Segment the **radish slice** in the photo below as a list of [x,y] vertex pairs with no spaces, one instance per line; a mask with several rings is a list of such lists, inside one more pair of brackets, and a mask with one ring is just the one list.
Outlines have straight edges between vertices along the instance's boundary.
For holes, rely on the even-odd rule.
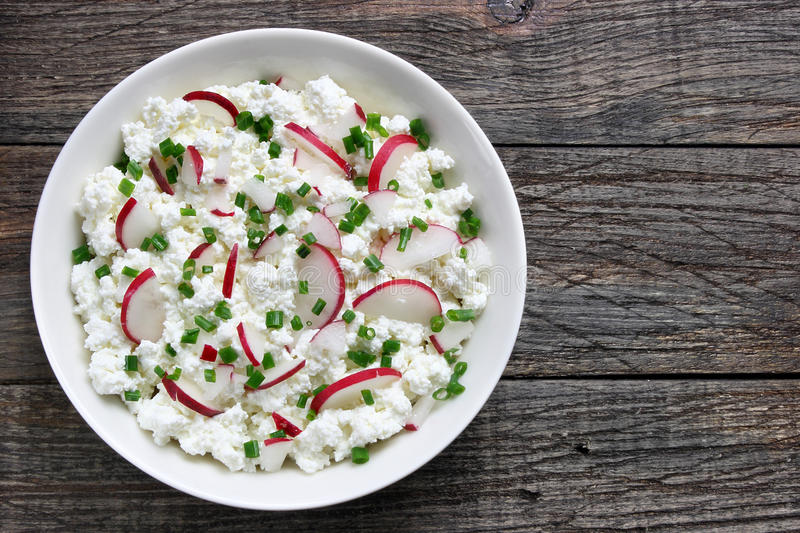
[[353,301],[353,309],[360,311],[369,316],[379,316],[383,315],[390,319],[428,324],[431,317],[441,315],[441,306],[438,298],[433,290],[423,283],[412,279],[395,279],[380,284],[361,295]]
[[318,331],[309,342],[310,345],[324,351],[331,353],[340,354],[345,352],[347,348],[346,335],[346,323],[342,320],[338,320],[330,323]]
[[376,222],[380,225],[386,225],[389,221],[389,214],[395,203],[398,196],[396,192],[391,190],[386,189],[372,192],[363,197],[362,201],[370,208],[370,212],[374,217]]
[[242,192],[248,196],[259,208],[263,213],[271,212],[275,207],[276,193],[267,185],[262,181],[256,178],[251,178],[245,182],[242,188]]
[[238,336],[244,352],[254,367],[262,364],[258,358],[259,353],[263,356],[266,339],[265,335],[258,331],[254,328],[240,321],[237,327]]
[[230,171],[232,160],[232,147],[227,147],[219,152],[214,173],[214,182],[220,184],[226,184]]
[[283,239],[273,231],[268,234],[259,246],[254,252],[253,255],[254,259],[264,258],[280,252],[283,248]]
[[404,426],[405,429],[411,431],[417,431],[428,416],[436,401],[430,394],[428,394],[419,398],[414,405],[411,413]]
[[284,90],[303,90],[304,84],[295,78],[288,76],[282,75],[274,82],[277,86]]
[[323,142],[307,128],[303,128],[294,122],[289,122],[284,126],[286,135],[295,145],[328,164],[336,168],[340,169],[346,179],[350,179],[352,174],[352,169],[350,165],[329,146]]
[[186,152],[183,158],[183,164],[181,170],[181,179],[184,184],[191,185],[200,184],[204,165],[203,158],[193,145],[186,146]]
[[[308,294],[298,294],[296,301],[296,311],[305,324],[312,328],[321,328],[333,320],[338,314],[344,302],[345,290],[345,283],[343,274],[337,259],[323,246],[318,243],[310,244],[311,253],[304,258],[298,260],[298,280],[308,280]],[[318,315],[311,312],[319,298],[325,301],[325,306]]]
[[238,243],[235,243],[232,248],[227,262],[223,282],[222,293],[224,298],[230,298],[232,293],[235,277],[236,268],[238,257]]
[[492,267],[491,253],[483,240],[479,237],[475,237],[464,243],[463,246],[467,251],[467,263],[477,270]]
[[269,388],[288,379],[304,367],[306,363],[305,359],[294,359],[292,360],[287,360],[277,364],[275,367],[263,371],[265,378],[264,382],[258,387],[258,390],[264,390]]
[[204,382],[203,385],[204,396],[207,398],[212,399],[219,397],[233,381],[234,370],[234,366],[230,364],[220,364],[215,367],[216,378],[214,382]]
[[474,329],[474,325],[471,321],[463,322],[456,322],[448,321],[441,331],[430,336],[430,340],[437,352],[442,353],[453,348],[460,347],[461,342],[470,336]]
[[209,362],[215,362],[217,357],[218,351],[214,347],[208,344],[205,344],[202,353],[200,357],[201,360]]
[[303,150],[298,148],[295,151],[293,159],[293,166],[302,171],[302,178],[310,184],[321,183],[326,178],[334,174],[330,166],[322,162],[318,159],[310,155]]
[[318,243],[330,249],[341,250],[341,241],[338,229],[328,217],[318,212],[313,214],[309,222],[306,227],[306,231],[313,233]]
[[277,430],[284,430],[288,436],[295,437],[300,434],[302,430],[294,424],[276,412],[272,412],[272,417],[276,426]]
[[201,271],[203,266],[212,266],[216,264],[214,250],[210,243],[200,243],[190,254],[188,258],[195,260],[195,272]]
[[320,414],[321,409],[350,407],[360,402],[362,398],[360,390],[367,389],[371,390],[388,387],[401,378],[402,374],[398,371],[391,368],[380,367],[363,370],[346,376],[330,385],[314,397],[309,408]]
[[226,126],[235,126],[236,122],[236,118],[239,112],[235,105],[229,100],[221,95],[210,91],[192,91],[183,96],[183,100],[191,102],[195,105],[201,115],[207,116],[211,117]]
[[343,215],[349,212],[351,205],[347,200],[343,200],[326,206],[323,208],[323,212],[326,217],[331,218]]
[[273,438],[264,440],[264,445],[260,453],[260,464],[263,469],[268,472],[275,472],[280,470],[285,459],[292,446],[292,439],[284,438]]
[[166,315],[159,283],[152,268],[148,268],[137,276],[130,284],[123,299],[121,310],[121,326],[124,333],[130,340],[137,344],[144,340],[155,342],[161,337],[163,330]]
[[368,180],[368,190],[371,192],[378,190],[387,188],[389,182],[396,177],[397,172],[405,159],[417,151],[418,146],[415,138],[409,135],[395,135],[388,138],[384,144],[380,147],[371,164]]
[[179,386],[176,381],[163,377],[162,383],[171,398],[179,403],[200,414],[208,417],[212,417],[222,413],[222,408],[208,399],[201,388],[189,380],[182,380]]
[[225,217],[232,216],[234,215],[234,211],[227,194],[227,188],[225,185],[215,184],[211,184],[206,197],[206,205],[210,212],[216,216]]
[[170,195],[174,195],[174,191],[166,178],[166,162],[160,157],[152,156],[149,162],[148,166],[154,179],[161,190]]
[[366,117],[360,106],[356,103],[346,109],[345,112],[332,122],[319,124],[314,129],[323,137],[334,150],[341,154],[346,154],[342,139],[350,135],[350,128],[355,126],[362,127],[366,124]]
[[145,238],[149,237],[158,231],[160,225],[157,218],[148,208],[141,204],[131,197],[124,205],[117,217],[115,227],[116,237],[123,250],[139,246]]
[[385,265],[399,271],[407,271],[416,266],[435,259],[449,253],[458,253],[461,243],[457,233],[443,226],[435,224],[429,224],[427,231],[423,232],[417,228],[413,229],[411,237],[406,246],[405,251],[401,252],[397,250],[400,239],[400,234],[394,234],[381,250],[380,259]]

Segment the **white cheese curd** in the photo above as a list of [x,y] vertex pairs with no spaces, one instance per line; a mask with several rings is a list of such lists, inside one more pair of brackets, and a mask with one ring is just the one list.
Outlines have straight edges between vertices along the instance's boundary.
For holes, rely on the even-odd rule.
[[[381,175],[377,156],[390,137],[418,132],[415,123],[401,115],[367,118],[354,99],[328,75],[293,91],[255,80],[234,87],[212,86],[198,99],[149,97],[138,120],[121,126],[124,150],[131,163],[108,167],[88,177],[77,209],[92,258],[79,258],[70,275],[76,313],[85,325],[88,377],[98,394],[117,394],[160,446],[174,440],[188,455],[209,455],[234,471],[275,471],[287,456],[309,474],[350,456],[354,447],[364,447],[404,430],[417,398],[434,394],[437,399],[459,393],[454,364],[472,329],[450,323],[477,320],[487,301],[491,286],[481,274],[490,260],[485,244],[466,244],[479,228],[468,186],[460,182],[455,160],[437,147],[417,150],[385,167],[397,189],[392,205],[379,216],[365,210],[369,174]],[[412,267],[394,268],[386,243],[411,227],[411,241],[429,239],[415,218],[452,229],[450,250],[427,253],[428,245],[418,246]],[[358,141],[355,152],[348,153],[340,134]],[[396,290],[416,290],[409,305]],[[350,134],[358,126],[365,142]]]

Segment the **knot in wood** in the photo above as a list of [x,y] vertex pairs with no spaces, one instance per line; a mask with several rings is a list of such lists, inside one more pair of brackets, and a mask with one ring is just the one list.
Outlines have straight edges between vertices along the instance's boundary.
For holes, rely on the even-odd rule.
[[511,24],[520,22],[524,20],[531,9],[533,5],[533,0],[487,0],[487,5],[493,17],[502,24]]

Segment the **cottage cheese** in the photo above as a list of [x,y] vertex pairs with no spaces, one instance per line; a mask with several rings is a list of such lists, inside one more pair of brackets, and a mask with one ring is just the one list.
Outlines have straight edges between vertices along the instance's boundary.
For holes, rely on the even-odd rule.
[[[256,119],[268,113],[274,122],[271,140],[282,147],[279,157],[270,157],[270,141],[261,142],[251,128],[222,127],[190,101],[149,98],[138,121],[122,126],[125,153],[145,169],[131,196],[153,213],[169,246],[163,251],[123,250],[115,235],[115,220],[128,199],[117,187],[125,175],[112,165],[88,177],[77,211],[83,219],[82,228],[94,258],[74,266],[71,279],[76,313],[81,317],[86,334],[85,347],[91,354],[87,373],[98,394],[119,394],[142,428],[151,431],[156,444],[164,445],[175,439],[186,453],[212,456],[232,470],[252,471],[268,467],[263,457],[247,458],[242,444],[251,440],[262,441],[277,429],[271,414],[275,410],[302,429],[287,453],[303,471],[313,472],[349,456],[352,448],[385,439],[402,430],[417,399],[447,385],[453,370],[430,342],[431,326],[358,313],[346,327],[346,347],[379,355],[371,367],[378,367],[383,342],[391,338],[401,342],[400,350],[392,355],[392,365],[403,377],[389,387],[373,390],[374,404],[323,410],[312,422],[307,418],[308,407],[298,407],[298,399],[323,384],[330,384],[360,369],[345,354],[319,348],[311,341],[317,329],[292,330],[288,321],[296,312],[298,244],[312,213],[306,207],[321,209],[349,198],[362,199],[368,192],[334,171],[314,179],[320,193],[301,198],[294,193],[309,178],[293,164],[295,147],[284,126],[289,120],[312,129],[338,118],[354,105],[354,100],[328,76],[307,82],[303,90],[284,90],[274,84],[246,83],[235,87],[215,86],[207,89],[227,97],[240,111],[249,110]],[[397,170],[398,199],[382,225],[370,216],[350,234],[341,232],[342,249],[333,251],[347,280],[344,303],[336,318],[352,307],[354,298],[390,277],[410,277],[432,286],[444,310],[468,308],[479,314],[485,306],[490,287],[476,273],[486,262],[448,253],[409,272],[369,272],[363,261],[394,233],[410,225],[414,215],[454,230],[473,198],[465,184],[438,189],[432,183],[431,173],[444,172],[448,182],[458,182],[452,157],[434,147],[411,154]],[[230,199],[257,173],[271,189],[291,195],[296,209],[289,216],[279,208],[264,216],[266,232],[285,224],[284,247],[268,259],[254,259],[247,246],[248,213],[236,207],[232,216],[215,216],[205,204],[218,164],[226,152],[232,155],[227,188]],[[206,370],[220,367],[199,357],[205,343],[215,347],[232,346],[240,355],[233,364],[239,380],[216,387],[213,400],[224,406],[224,413],[207,417],[172,399],[155,370],[182,371],[176,384],[191,381],[203,387]],[[151,268],[157,275],[166,312],[160,339],[133,343],[120,326],[122,300],[132,279],[122,273],[124,266],[141,272]],[[247,391],[242,385],[248,362],[235,327],[241,322],[249,323],[265,340],[264,351],[273,354],[276,363],[293,358],[307,363],[298,373],[266,390]],[[175,195],[163,194],[146,165],[167,137],[184,146],[194,145],[204,159],[202,182],[196,187],[175,183]],[[215,262],[213,273],[196,273],[190,282],[195,295],[189,298],[179,292],[185,259],[204,240],[202,228],[213,227],[217,239],[212,245]],[[236,278],[231,297],[226,299],[233,317],[225,321],[214,316],[213,309],[220,301],[226,260],[234,242],[240,247]],[[196,315],[206,316],[218,325],[211,333],[202,332],[194,345],[180,342]],[[380,119],[389,135],[409,134],[409,120],[399,115]],[[368,175],[372,162],[361,150],[346,157],[358,176]],[[286,319],[282,328],[268,329],[264,323],[267,311],[282,311]],[[138,372],[123,369],[127,355],[138,356]],[[360,325],[374,329],[374,338],[368,340],[357,335]],[[181,216],[180,207],[194,207],[197,216]],[[125,400],[125,391],[140,391],[139,400]],[[374,134],[374,154],[387,139]],[[106,264],[111,273],[98,279],[95,271]],[[175,350],[174,357],[166,353],[167,344]]]

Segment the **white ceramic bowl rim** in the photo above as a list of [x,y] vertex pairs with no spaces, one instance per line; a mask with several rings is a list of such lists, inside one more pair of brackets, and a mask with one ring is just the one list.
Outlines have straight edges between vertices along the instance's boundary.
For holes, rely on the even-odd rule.
[[[100,437],[128,461],[155,478],[186,493],[218,503],[251,509],[282,510],[313,508],[350,500],[380,489],[408,475],[433,458],[462,432],[487,400],[500,377],[514,345],[523,310],[526,274],[525,244],[520,213],[511,184],[492,145],[465,109],[441,86],[417,68],[384,50],[351,38],[318,31],[276,28],[241,31],[212,37],[183,46],[141,67],[106,94],[81,121],[62,149],[45,184],[36,217],[31,248],[31,287],[34,310],[42,343],[56,377],[77,411]],[[352,60],[354,77],[362,66],[370,68],[376,85],[383,76],[388,89],[394,84],[410,95],[430,95],[419,109],[434,118],[440,115],[452,122],[453,132],[465,145],[463,158],[478,158],[461,169],[485,175],[467,180],[476,197],[476,205],[491,203],[493,208],[481,215],[497,262],[505,267],[516,283],[505,294],[493,295],[463,355],[473,369],[462,378],[468,390],[445,409],[440,407],[418,433],[403,432],[386,442],[371,446],[370,462],[360,467],[344,461],[309,477],[295,468],[274,474],[231,473],[210,459],[187,456],[174,443],[161,449],[153,444],[150,433],[140,430],[118,398],[97,396],[88,381],[80,321],[65,319],[74,303],[69,288],[69,251],[80,244],[79,222],[73,209],[64,209],[64,198],[75,199],[80,187],[67,178],[81,182],[82,176],[107,164],[119,144],[119,125],[141,110],[140,102],[129,102],[131,91],[142,92],[142,82],[154,81],[153,87],[179,96],[184,93],[166,89],[163,73],[184,63],[207,58],[211,65],[233,49],[246,55],[253,46],[263,45],[286,65],[292,63],[292,53],[281,48],[283,42],[302,53],[306,44],[317,46],[334,59],[329,64],[333,69]],[[114,105],[132,108],[122,120],[106,127],[99,122],[115,113]],[[446,131],[444,124],[432,119],[428,131]],[[208,83],[210,73],[186,83]],[[94,160],[81,162],[90,153],[86,147],[94,147]],[[477,351],[491,352],[489,361],[478,357]],[[269,53],[261,52],[264,61],[272,61]],[[232,83],[223,78],[213,83]],[[164,94],[148,91],[144,96]]]

